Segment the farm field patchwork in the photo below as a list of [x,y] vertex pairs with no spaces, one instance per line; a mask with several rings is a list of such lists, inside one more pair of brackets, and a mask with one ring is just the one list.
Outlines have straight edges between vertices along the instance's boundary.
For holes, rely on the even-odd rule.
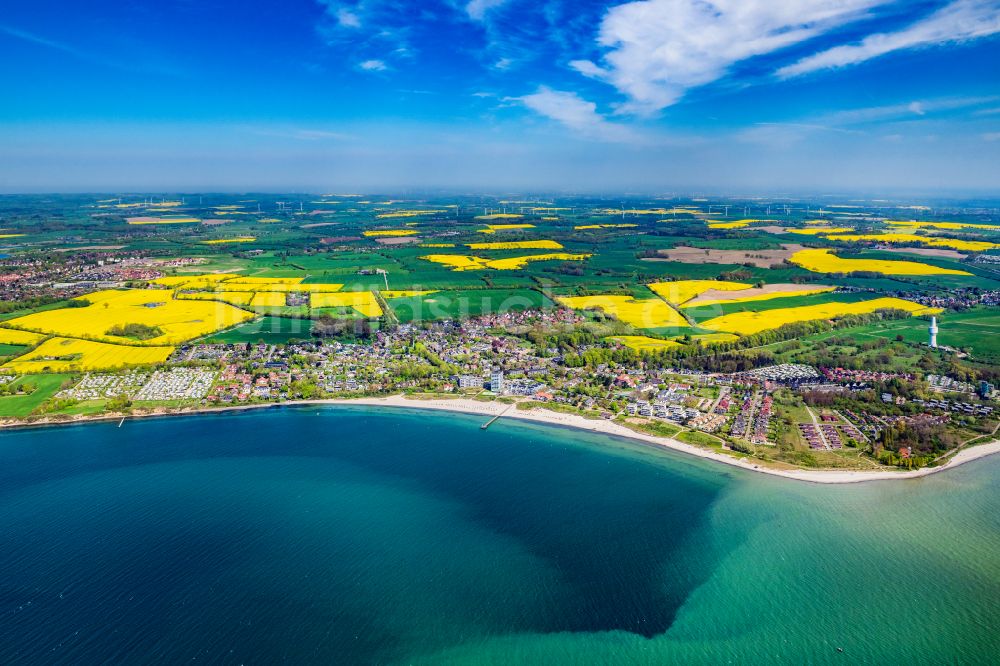
[[[480,233],[487,234],[492,234],[500,232],[529,229],[536,228],[534,224],[521,223],[523,224],[489,224],[484,228],[476,230]],[[493,220],[497,218],[489,218]]]
[[[252,314],[224,303],[193,300],[175,300],[170,292],[162,290],[107,290],[89,294],[73,301],[90,303],[86,306],[64,308],[31,314],[7,321],[7,326],[48,334],[94,339],[141,345],[177,344],[252,318]],[[162,334],[140,341],[107,332],[112,329],[129,325],[139,325],[161,329]]]
[[772,284],[757,288],[748,287],[749,288],[738,290],[722,290],[715,288],[700,294],[685,303],[683,307],[693,307],[719,304],[742,303],[806,296],[830,292],[836,290],[835,286],[816,286],[808,287],[798,284]]
[[827,249],[804,249],[794,254],[789,260],[794,263],[814,272],[829,273],[874,272],[890,275],[971,275],[971,273],[955,269],[948,269],[917,262],[906,261],[840,258]]
[[219,301],[241,307],[249,306],[254,297],[259,292],[241,291],[198,291],[196,292],[186,292],[175,295],[178,300],[192,300]]
[[898,227],[928,227],[949,230],[972,229],[1000,231],[1000,225],[951,222],[911,221],[888,221],[887,224]]
[[389,298],[386,291],[381,293],[400,322],[431,321],[445,319],[461,319],[473,316],[499,314],[507,312],[515,312],[535,308],[549,308],[554,305],[547,297],[535,290],[519,288],[503,289],[467,289],[455,288],[406,297]]
[[9,345],[32,345],[36,344],[45,338],[45,335],[36,333],[6,328],[0,328],[0,344]]
[[638,352],[651,351],[659,351],[665,349],[675,348],[681,346],[679,342],[644,336],[612,336],[607,339],[618,342]]
[[202,241],[203,244],[210,245],[216,245],[236,243],[251,243],[257,241],[256,237],[248,236],[242,237],[217,239]]
[[426,255],[419,258],[435,263],[450,267],[453,271],[463,271],[489,269],[498,270],[516,270],[522,268],[531,262],[556,260],[569,261],[581,261],[592,256],[587,254],[551,253],[538,255],[529,255],[499,259],[488,259],[476,256],[443,254]]
[[595,295],[591,296],[560,296],[556,300],[567,307],[577,310],[597,309],[623,322],[640,329],[674,328],[689,327],[688,322],[681,314],[659,298],[637,299],[632,296],[618,295]]
[[973,241],[904,233],[886,233],[884,234],[839,234],[826,236],[827,239],[835,241],[869,241],[899,244],[915,243],[935,247],[940,247],[973,252],[978,252],[1000,248],[1000,244],[984,241]]
[[188,216],[178,216],[172,217],[168,216],[160,217],[142,216],[140,217],[132,217],[127,219],[127,223],[131,225],[146,225],[161,224],[165,225],[172,224],[196,224],[201,222],[202,219]]
[[854,231],[854,228],[850,227],[820,227],[818,226],[804,229],[787,229],[783,230],[787,233],[792,233],[802,235],[821,235],[845,233]]
[[[397,211],[380,213],[376,215],[376,219],[385,219],[400,218],[417,217],[426,215],[443,214],[449,211],[442,209],[427,209],[425,210],[401,210]],[[320,203],[339,203],[337,202],[317,202]]]
[[655,283],[647,285],[649,289],[667,301],[675,305],[680,305],[710,290],[721,291],[734,291],[750,289],[752,285],[743,283],[715,280],[679,280],[679,281]]
[[256,343],[260,341],[270,344],[285,344],[292,340],[309,340],[312,326],[312,320],[308,319],[273,316],[264,316],[258,319],[244,323],[229,330],[210,335],[200,341],[209,344],[237,344]]
[[320,292],[311,294],[311,308],[318,308],[337,307],[352,308],[364,316],[371,318],[382,316],[383,312],[372,292],[368,291],[359,292]]
[[392,229],[390,230],[371,230],[362,232],[362,235],[366,237],[372,237],[376,238],[383,237],[400,237],[413,236],[419,233],[415,230],[409,229]]
[[268,307],[286,307],[287,292],[281,291],[255,291],[249,304],[253,308]]
[[26,374],[75,371],[94,371],[162,363],[174,352],[174,346],[132,346],[53,336],[31,351],[6,363],[3,368]]
[[492,242],[486,243],[472,243],[465,245],[474,250],[504,250],[527,249],[549,249],[558,250],[563,249],[563,245],[553,240],[532,240],[530,241]]
[[798,307],[773,309],[756,312],[741,312],[725,315],[704,321],[699,324],[703,328],[745,335],[750,335],[792,323],[828,319],[851,314],[866,314],[882,309],[896,309],[906,311],[913,315],[935,314],[942,311],[937,308],[930,308],[920,304],[896,298],[884,297],[852,303],[828,303]]
[[574,226],[574,230],[594,230],[605,229],[628,228],[636,228],[640,225],[635,224],[623,223],[621,224],[596,224],[580,225]]

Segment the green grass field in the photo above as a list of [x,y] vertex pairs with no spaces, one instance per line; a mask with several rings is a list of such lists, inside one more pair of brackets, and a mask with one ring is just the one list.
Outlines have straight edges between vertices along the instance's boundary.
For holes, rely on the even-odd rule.
[[390,299],[388,303],[400,322],[424,321],[472,316],[553,306],[552,302],[540,293],[529,289],[493,289],[465,290],[458,289],[451,291],[442,291],[422,296]]
[[37,386],[36,390],[29,395],[13,396],[0,396],[0,417],[24,417],[29,415],[40,405],[56,393],[62,385],[72,375],[66,374],[43,374],[20,378],[15,381],[15,386],[25,383],[33,384]]
[[259,319],[248,322],[229,330],[204,338],[202,342],[212,344],[236,344],[255,343],[261,340],[270,344],[284,344],[293,339],[309,339],[312,325],[312,320],[269,316],[265,316]]
[[[994,309],[976,309],[967,312],[959,313],[945,313],[938,316],[939,333],[938,344],[970,350],[974,358],[985,361],[1000,362],[1000,312]],[[860,336],[874,336],[895,339],[897,335],[902,337],[904,341],[917,344],[926,344],[928,340],[928,322],[922,319],[883,322],[879,324],[849,331]]]

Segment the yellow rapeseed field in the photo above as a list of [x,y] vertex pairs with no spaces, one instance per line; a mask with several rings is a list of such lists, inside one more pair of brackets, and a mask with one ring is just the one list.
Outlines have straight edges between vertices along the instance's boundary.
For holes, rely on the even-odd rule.
[[128,366],[149,365],[163,363],[175,351],[173,346],[130,346],[59,337],[55,337],[47,340],[33,350],[7,363],[2,367],[24,374],[71,371],[96,371],[109,370]]
[[46,335],[19,330],[4,328],[0,328],[0,344],[17,345],[34,345],[44,339]]
[[995,225],[971,223],[945,222],[930,222],[908,221],[887,221],[887,224],[902,227],[929,227],[948,230],[969,229],[996,230],[1000,230],[1000,225]]
[[178,216],[174,217],[146,218],[130,218],[127,220],[128,224],[133,225],[170,224],[188,224],[199,223],[202,221],[198,218],[183,216]]
[[232,279],[219,283],[214,287],[214,291],[261,292],[335,292],[341,290],[344,284],[328,283],[303,284],[304,278],[254,278],[237,276]]
[[231,282],[238,282],[250,284],[268,285],[279,284],[297,284],[302,282],[306,278],[300,277],[260,277],[236,275],[231,275]]
[[453,248],[457,245],[453,243],[422,243],[418,245],[418,247],[427,248]]
[[620,343],[638,352],[649,351],[656,351],[681,346],[681,344],[675,341],[653,338],[645,336],[612,336],[609,339]]
[[460,271],[485,269],[488,260],[482,258],[465,255],[441,254],[433,254],[420,257],[422,259],[450,267],[454,271]]
[[495,213],[491,214],[476,216],[475,220],[476,219],[486,220],[503,219],[517,219],[525,217],[521,214],[503,213]]
[[723,290],[730,291],[746,289],[752,287],[749,284],[714,280],[682,280],[681,281],[654,283],[647,285],[649,289],[665,300],[676,305],[682,304],[704,292],[711,290]]
[[815,227],[807,229],[797,229],[785,228],[786,233],[791,233],[805,235],[818,235],[844,233],[854,231],[854,228],[848,227]]
[[311,296],[311,308],[338,307],[351,307],[366,317],[373,318],[382,316],[383,312],[373,294],[369,291],[357,292],[316,293]]
[[219,301],[242,307],[249,306],[254,296],[259,292],[239,291],[194,291],[196,292],[184,293],[177,295],[178,300],[204,300]]
[[682,307],[701,307],[725,303],[735,303],[761,301],[789,297],[796,297],[812,295],[834,291],[837,287],[831,286],[816,288],[809,288],[805,287],[801,289],[741,296],[739,291],[734,291],[731,297],[699,301],[695,303],[689,303]]
[[[253,314],[223,303],[184,299],[174,300],[171,292],[163,290],[107,290],[89,294],[74,300],[85,300],[91,302],[89,306],[58,309],[35,313],[9,320],[5,325],[32,331],[63,336],[104,340],[143,346],[171,344],[178,344],[253,318]],[[140,324],[162,329],[163,335],[140,342],[106,333],[111,327]]]
[[171,276],[165,276],[148,281],[153,284],[174,288],[186,287],[195,288],[199,288],[234,278],[232,274],[220,273],[216,274],[181,275]]
[[885,233],[883,234],[841,234],[825,236],[830,240],[849,241],[869,241],[889,243],[900,243],[904,244],[915,243],[935,247],[941,247],[974,252],[980,252],[1000,247],[1000,244],[983,241],[971,241],[947,238],[926,236],[906,233]]
[[740,220],[723,222],[712,222],[708,223],[708,228],[719,229],[727,229],[744,228],[756,223],[761,223],[774,222],[773,220],[753,219],[744,219]]
[[251,307],[284,307],[286,304],[287,292],[281,291],[259,291],[255,292],[250,303]]
[[507,258],[488,261],[485,265],[489,268],[497,270],[517,270],[523,268],[527,263],[539,261],[557,260],[568,261],[581,261],[590,258],[591,254],[548,253],[550,254],[531,255]]
[[535,261],[560,260],[567,261],[579,261],[589,258],[591,254],[547,253],[549,254],[530,255],[491,260],[482,257],[463,255],[450,255],[444,254],[426,255],[419,258],[448,266],[454,271],[479,270],[483,269],[506,270],[517,270],[522,268],[528,263]]
[[217,239],[202,241],[203,244],[218,244],[241,243],[248,243],[258,240],[254,237],[245,236],[243,237],[238,237],[222,239]]
[[390,230],[378,230],[364,231],[362,236],[369,237],[402,237],[415,235],[419,232],[415,230],[409,229],[394,229]]
[[662,300],[658,298],[638,300],[631,296],[623,295],[593,295],[595,296],[557,297],[558,301],[567,307],[578,310],[599,309],[636,328],[688,327],[688,323],[684,317]]
[[593,211],[598,215],[622,215],[623,213],[627,215],[659,215],[682,214],[694,214],[698,212],[696,209],[684,208],[672,208],[668,209],[662,208],[640,209],[618,209],[609,208]]
[[523,249],[563,249],[563,245],[553,240],[534,240],[530,241],[518,241],[506,242],[478,243],[466,244],[470,249],[479,250],[500,250]]
[[855,303],[846,303],[832,302],[808,306],[774,309],[756,312],[742,312],[725,315],[700,323],[703,328],[747,335],[777,328],[788,323],[831,319],[842,315],[871,313],[881,309],[893,309],[904,310],[914,315],[935,314],[942,311],[938,308],[929,308],[921,304],[897,298],[884,297]]
[[624,228],[634,228],[639,226],[636,224],[621,223],[623,224],[595,224],[574,226],[574,230],[596,230],[601,229]]
[[18,237],[22,237],[26,234],[15,233],[13,234],[0,234],[0,239],[6,239]]
[[[426,215],[447,213],[449,211],[442,209],[428,209],[426,210],[404,210],[382,213],[376,215],[376,218],[381,219],[404,218]],[[366,202],[358,202],[362,204]]]
[[849,273],[859,271],[869,271],[892,275],[972,275],[962,270],[947,269],[918,262],[886,260],[858,259],[847,259],[838,257],[826,249],[806,249],[795,253],[790,259],[790,261],[810,271],[825,273]]
[[692,336],[691,339],[700,343],[707,345],[733,341],[739,339],[739,336],[728,333],[715,333],[711,334],[704,334]]
[[485,228],[477,230],[479,233],[492,234],[503,231],[534,228],[536,225],[524,223],[522,224],[507,224],[487,225]]

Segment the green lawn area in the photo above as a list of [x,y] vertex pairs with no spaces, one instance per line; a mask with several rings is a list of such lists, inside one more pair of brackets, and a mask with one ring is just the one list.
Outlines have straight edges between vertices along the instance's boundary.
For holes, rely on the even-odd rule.
[[29,346],[5,344],[0,344],[0,358],[17,356],[23,353],[29,349]]
[[272,316],[265,316],[259,319],[245,323],[232,329],[204,338],[201,342],[212,344],[236,344],[255,343],[262,340],[270,344],[284,344],[293,339],[305,340],[310,338],[312,320]]
[[[978,308],[967,312],[957,313],[944,313],[938,316],[938,341],[941,345],[971,349],[974,358],[979,360],[1000,361],[1000,308]],[[874,336],[895,339],[898,334],[904,341],[916,344],[926,344],[928,340],[928,322],[924,319],[890,321],[847,331],[862,336]]]
[[423,296],[391,299],[387,302],[401,322],[443,319],[482,315],[544,307],[552,307],[552,303],[539,292],[528,289],[481,289],[477,290],[461,290],[441,291]]
[[66,374],[43,374],[20,378],[15,381],[15,386],[26,382],[37,385],[36,390],[29,395],[11,396],[0,396],[0,417],[26,417],[41,404],[57,392],[63,384],[72,375]]

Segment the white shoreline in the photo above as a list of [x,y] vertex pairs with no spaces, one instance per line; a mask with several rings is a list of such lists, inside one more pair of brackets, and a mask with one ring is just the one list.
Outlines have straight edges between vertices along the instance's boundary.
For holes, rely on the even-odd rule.
[[878,470],[874,471],[779,469],[765,467],[750,459],[737,458],[707,450],[670,438],[656,436],[635,431],[610,420],[594,420],[575,415],[538,408],[521,410],[506,403],[484,402],[468,399],[408,399],[400,394],[383,398],[335,399],[315,402],[322,403],[373,406],[382,406],[462,412],[490,417],[502,415],[504,419],[511,418],[565,426],[634,440],[725,464],[742,469],[804,482],[830,484],[862,483],[871,481],[913,479],[940,472],[980,458],[1000,452],[1000,439],[959,451],[941,466],[914,470]]
[[578,415],[537,408],[522,411],[510,403],[486,402],[465,398],[408,399],[403,394],[384,397],[318,399],[194,409],[160,410],[142,414],[104,414],[96,416],[84,416],[66,420],[44,419],[32,423],[10,420],[0,423],[0,429],[62,425],[86,422],[179,415],[193,415],[286,406],[337,405],[406,408],[456,412],[491,417],[497,416],[561,426],[624,438],[687,454],[749,471],[810,483],[831,484],[859,483],[884,480],[903,480],[923,477],[957,467],[965,463],[1000,452],[1000,439],[961,450],[940,466],[915,470],[834,470],[778,469],[763,466],[751,458],[738,458],[697,447],[671,438],[656,436],[636,431],[609,420],[588,419]]

